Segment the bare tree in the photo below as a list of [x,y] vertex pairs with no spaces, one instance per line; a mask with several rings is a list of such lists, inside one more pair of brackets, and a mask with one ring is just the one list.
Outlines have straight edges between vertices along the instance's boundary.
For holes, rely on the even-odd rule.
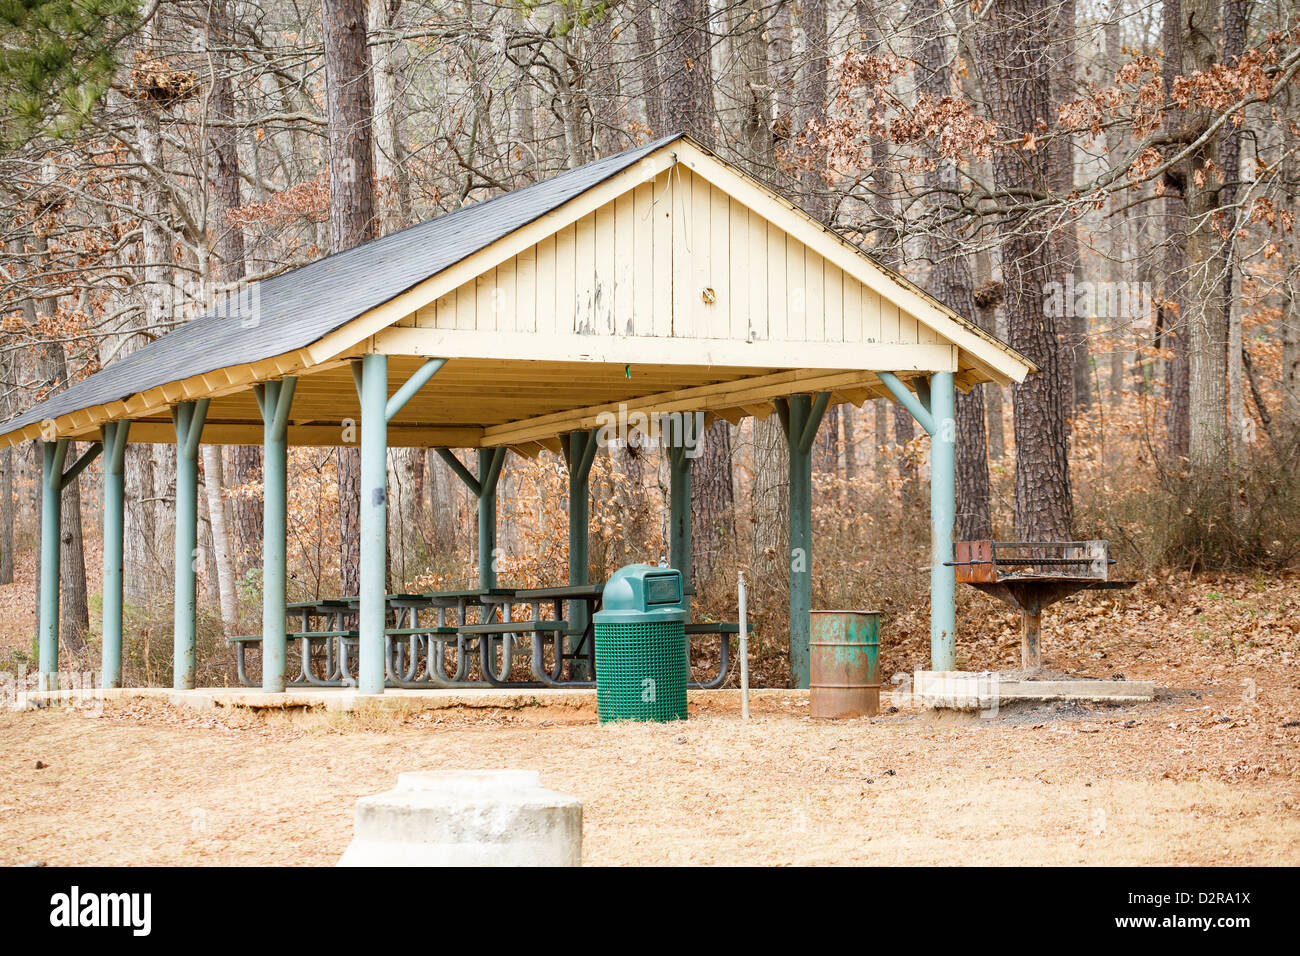
[[[1063,275],[1045,228],[1026,211],[1027,195],[1050,190],[1051,169],[1047,150],[995,151],[992,165],[997,188],[1005,193],[1007,210],[999,219],[1005,304],[1010,344],[1036,363],[1041,371],[1014,388],[1016,466],[1014,511],[1017,537],[1032,540],[1066,540],[1071,536],[1073,508],[1070,486],[1064,384],[1061,362],[1059,317],[1047,313],[1045,293],[1051,282],[1059,283]],[[991,112],[1003,136],[1016,141],[1034,135],[1051,116],[1049,47],[1055,20],[1053,6],[1045,0],[1002,0],[992,5],[981,25],[981,73]]]

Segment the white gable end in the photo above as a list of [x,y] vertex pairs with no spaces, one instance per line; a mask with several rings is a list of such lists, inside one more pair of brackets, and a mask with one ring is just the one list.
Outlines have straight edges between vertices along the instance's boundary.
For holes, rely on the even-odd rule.
[[911,315],[702,177],[678,164],[452,291],[397,324],[414,328],[536,334],[732,340],[737,342],[893,344],[940,344],[939,336]]

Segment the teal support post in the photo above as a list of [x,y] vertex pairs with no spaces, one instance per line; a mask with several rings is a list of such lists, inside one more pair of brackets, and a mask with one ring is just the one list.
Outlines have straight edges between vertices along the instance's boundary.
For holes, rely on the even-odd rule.
[[196,613],[197,515],[198,471],[197,454],[208,406],[208,398],[194,402],[183,402],[171,408],[176,441],[176,478],[174,600],[174,641],[173,688],[180,690],[194,688],[196,665]]
[[953,534],[955,523],[955,389],[953,372],[936,372],[930,376],[929,406],[935,429],[931,434],[931,513],[932,535],[931,584],[931,669],[938,671],[955,670],[955,568],[949,564],[953,559]]
[[789,456],[788,525],[789,549],[789,665],[791,687],[807,688],[809,683],[810,657],[812,537],[812,447],[817,431],[830,399],[830,394],[823,392],[815,396],[795,395],[775,403],[786,438]]
[[117,688],[122,686],[124,536],[124,458],[130,425],[129,421],[106,423],[102,428],[102,440],[105,453],[103,491],[103,571],[101,685],[106,688]]
[[505,447],[477,449],[478,469],[477,487],[479,583],[482,589],[496,588],[497,582],[495,565],[496,557],[497,509],[496,489],[506,451]]
[[506,451],[504,447],[478,449],[478,476],[473,475],[449,448],[438,448],[434,450],[477,498],[479,586],[483,589],[496,588],[496,576],[494,566],[497,522],[496,517],[496,488]]
[[68,447],[68,439],[59,439],[53,442],[42,442],[43,469],[41,527],[41,557],[38,686],[40,690],[57,690],[60,584],[61,498],[63,469]]
[[913,416],[929,436],[935,432],[935,422],[930,410],[928,400],[928,387],[924,381],[916,380],[915,384],[918,389],[918,394],[913,394],[904,383],[899,380],[895,374],[887,372],[877,372],[878,378]]
[[[576,431],[560,437],[568,473],[568,488],[569,524],[568,528],[569,580],[570,585],[585,585],[590,583],[589,534],[589,476],[599,444],[598,440],[599,428],[588,431]],[[588,625],[588,605],[581,601],[571,601],[568,606],[569,625],[574,633],[569,635],[570,644],[584,633]],[[574,659],[572,676],[576,679],[588,679],[585,662]]]
[[478,480],[460,461],[449,448],[435,448],[434,450],[439,456],[470,490],[477,499],[480,493],[480,486]]
[[386,355],[370,354],[361,359],[361,420],[360,595],[359,626],[360,660],[359,691],[364,694],[383,694],[385,678],[386,579],[387,561],[387,449],[388,359]]
[[692,572],[692,526],[691,522],[692,462],[697,455],[703,429],[696,429],[696,415],[688,414],[676,419],[670,419],[666,444],[670,478],[669,495],[670,520],[669,525],[669,564],[681,573],[685,588],[690,588]]
[[287,631],[286,620],[287,576],[287,431],[297,378],[289,377],[279,381],[255,386],[255,393],[264,423],[263,486],[263,563],[262,688],[264,692],[279,693],[285,690]]
[[438,358],[433,358],[427,360],[388,400],[386,406],[386,419],[389,423],[419,390],[446,364],[446,359]]
[[880,380],[919,422],[931,438],[931,670],[942,671],[955,669],[955,569],[947,564],[953,560],[952,538],[955,522],[955,383],[952,372],[933,372],[927,380],[914,379],[915,395],[893,373],[879,372]]

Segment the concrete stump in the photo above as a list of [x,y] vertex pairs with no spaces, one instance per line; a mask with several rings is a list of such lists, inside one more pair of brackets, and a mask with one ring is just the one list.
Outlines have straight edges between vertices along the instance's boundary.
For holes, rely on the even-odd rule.
[[393,791],[360,798],[356,803],[354,838],[337,865],[344,866],[577,866],[581,864],[582,804],[577,798],[543,788],[537,771],[497,770],[493,771],[438,771],[401,773]]

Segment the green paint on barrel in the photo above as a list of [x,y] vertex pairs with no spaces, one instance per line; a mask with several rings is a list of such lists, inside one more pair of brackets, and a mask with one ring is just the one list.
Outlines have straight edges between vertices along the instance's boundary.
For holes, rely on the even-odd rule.
[[875,612],[851,610],[812,610],[811,615],[810,664],[810,716],[824,718],[844,718],[876,715],[879,711],[880,670],[879,661],[880,615]]
[[688,649],[685,628],[687,618],[682,575],[675,569],[639,564],[624,567],[613,574],[603,589],[602,610],[594,615],[594,626],[598,715],[601,723],[624,720],[662,722],[687,719],[686,689],[689,676]]

